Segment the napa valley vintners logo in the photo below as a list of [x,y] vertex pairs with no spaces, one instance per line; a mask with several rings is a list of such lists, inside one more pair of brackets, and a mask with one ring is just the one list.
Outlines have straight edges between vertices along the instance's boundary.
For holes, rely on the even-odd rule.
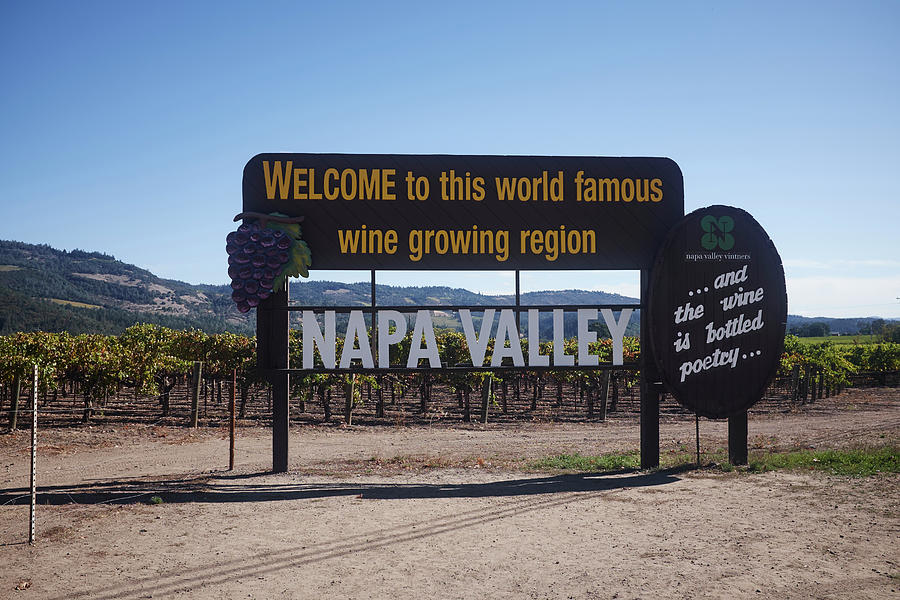
[[714,217],[716,216],[708,215],[701,219],[700,225],[704,233],[701,235],[701,244],[704,249],[712,251],[717,249],[725,251],[729,251],[734,247],[735,241],[734,236],[730,234],[734,228],[734,221],[732,217],[728,216]]

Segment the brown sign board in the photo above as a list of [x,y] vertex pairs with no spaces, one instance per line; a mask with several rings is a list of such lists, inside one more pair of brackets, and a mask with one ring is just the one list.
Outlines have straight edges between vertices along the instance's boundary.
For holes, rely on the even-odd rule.
[[680,403],[705,417],[722,418],[740,414],[761,398],[779,365],[783,350],[787,310],[787,301],[783,266],[774,245],[757,221],[747,211],[727,206],[711,206],[693,212],[673,227],[662,248],[651,273],[648,304],[649,334],[655,360],[664,384]]
[[677,163],[665,158],[347,154],[271,154],[255,155],[245,166],[243,177],[243,212],[303,217],[302,236],[312,252],[312,269],[441,270],[649,269],[661,240],[684,214],[683,177]]

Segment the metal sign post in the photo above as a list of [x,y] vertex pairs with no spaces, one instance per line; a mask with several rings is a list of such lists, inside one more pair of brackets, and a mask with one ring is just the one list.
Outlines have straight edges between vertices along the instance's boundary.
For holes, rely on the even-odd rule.
[[38,368],[35,364],[33,374],[32,410],[31,460],[30,501],[30,520],[29,543],[33,545],[35,541],[35,522],[36,500],[36,452],[37,448],[38,394]]
[[232,375],[232,382],[229,406],[229,436],[230,440],[229,445],[229,471],[234,469],[235,441],[235,406],[236,384],[236,369],[234,369]]

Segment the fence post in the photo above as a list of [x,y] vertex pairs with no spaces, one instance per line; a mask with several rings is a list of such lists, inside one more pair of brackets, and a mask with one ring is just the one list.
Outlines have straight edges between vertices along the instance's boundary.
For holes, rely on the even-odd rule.
[[481,420],[483,424],[487,424],[490,399],[492,387],[492,382],[493,378],[492,374],[488,374],[483,381],[482,390]]
[[345,407],[344,414],[345,422],[348,426],[352,424],[352,416],[353,404],[355,389],[355,383],[356,379],[355,375],[351,375],[349,380],[344,382],[343,387],[344,387]]
[[192,397],[191,420],[191,427],[196,428],[198,427],[199,415],[199,402],[201,386],[202,367],[203,363],[200,361],[195,361],[193,364],[192,383]]
[[792,369],[791,380],[791,401],[796,403],[799,399],[800,385],[800,379],[799,377],[800,369],[799,365],[794,365]]
[[809,399],[809,387],[810,389],[809,383],[811,375],[811,367],[807,365],[804,371],[804,376],[802,382],[802,387],[801,400],[802,404],[806,404]]
[[699,414],[695,413],[695,431],[696,453],[696,465],[699,467],[701,463],[701,452],[700,441],[699,434],[700,436],[699,418]]
[[619,372],[617,371],[611,373],[610,381],[611,389],[610,395],[611,397],[609,402],[608,411],[612,412],[616,412],[619,398]]
[[375,414],[376,418],[384,418],[384,396],[383,392],[384,378],[380,373],[377,377],[376,399]]
[[16,375],[13,385],[9,419],[10,429],[13,432],[17,427],[17,422],[19,407],[19,397],[21,390],[21,378]]
[[30,523],[29,544],[34,544],[35,540],[36,487],[36,462],[37,440],[37,431],[38,409],[37,405],[38,397],[38,368],[35,363],[33,375],[32,415],[31,456],[31,467],[30,490],[31,497],[30,508]]
[[600,420],[605,421],[607,417],[607,413],[610,385],[610,381],[613,373],[609,370],[604,371],[602,386],[600,392]]

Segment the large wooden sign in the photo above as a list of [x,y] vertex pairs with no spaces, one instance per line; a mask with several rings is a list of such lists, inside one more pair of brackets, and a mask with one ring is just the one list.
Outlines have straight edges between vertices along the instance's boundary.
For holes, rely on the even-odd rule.
[[759,400],[778,367],[783,349],[787,311],[787,302],[783,267],[775,247],[761,226],[746,211],[726,206],[713,206],[690,213],[671,230],[652,270],[649,294],[650,344],[664,383],[679,402],[703,416],[721,418],[737,415]]
[[276,212],[289,218],[303,217],[302,234],[311,251],[313,269],[498,269],[648,269],[652,263],[656,248],[674,223],[683,216],[683,178],[676,163],[666,158],[416,155],[260,154],[248,161],[243,174],[243,209],[246,214],[269,215]]
[[[377,306],[375,300],[376,270],[640,270],[642,303],[641,466],[647,468],[659,465],[658,370],[665,385],[682,404],[709,418],[730,417],[730,447],[745,449],[736,461],[746,461],[746,409],[761,397],[780,360],[786,319],[784,272],[774,246],[752,216],[738,209],[716,205],[684,217],[683,174],[673,161],[663,158],[509,156],[302,154],[255,155],[244,168],[242,224],[227,237],[226,249],[236,308],[245,312],[257,307],[258,365],[273,383],[273,469],[287,470],[289,375],[319,370],[455,368],[483,370],[495,316],[499,316],[490,368],[608,368],[623,364],[622,339],[633,309],[629,306],[578,306],[577,357],[564,354],[562,306],[519,306],[513,306],[456,306],[470,352],[465,365],[444,365],[438,353],[429,307]],[[303,307],[289,304],[287,278],[307,274],[310,269],[364,269],[373,272],[371,306]],[[590,326],[602,316],[613,340],[612,365],[599,365],[590,348],[597,335]],[[289,312],[301,311],[304,350],[301,368],[289,366]],[[539,351],[540,310],[553,311],[553,357]],[[391,350],[411,328],[413,344],[399,366],[390,362]],[[349,312],[342,352],[337,353],[336,312]],[[529,341],[527,355],[519,343],[526,311]],[[471,311],[485,311],[478,332]],[[316,350],[323,363],[313,361]]]

